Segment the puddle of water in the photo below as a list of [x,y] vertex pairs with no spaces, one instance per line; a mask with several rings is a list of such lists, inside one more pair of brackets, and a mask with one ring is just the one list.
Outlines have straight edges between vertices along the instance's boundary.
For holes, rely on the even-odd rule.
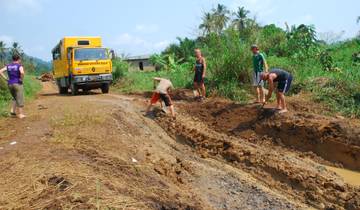
[[345,182],[351,185],[360,187],[360,172],[357,172],[345,169],[339,168],[334,167],[326,166],[327,169],[334,172],[343,178]]

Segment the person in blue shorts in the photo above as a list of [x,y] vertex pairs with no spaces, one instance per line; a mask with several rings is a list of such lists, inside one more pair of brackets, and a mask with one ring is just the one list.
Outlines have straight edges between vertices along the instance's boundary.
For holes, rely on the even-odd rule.
[[270,72],[265,72],[261,74],[261,80],[266,81],[268,81],[269,85],[269,90],[265,103],[270,99],[275,88],[274,83],[278,82],[277,83],[277,108],[280,112],[278,113],[285,113],[288,111],[285,100],[285,95],[290,89],[293,78],[293,76],[288,72],[284,70],[276,68],[270,70]]

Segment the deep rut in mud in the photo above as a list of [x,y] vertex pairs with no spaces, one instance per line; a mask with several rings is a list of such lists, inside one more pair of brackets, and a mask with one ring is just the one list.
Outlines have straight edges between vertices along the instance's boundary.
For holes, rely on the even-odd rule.
[[156,120],[173,138],[192,147],[204,158],[213,158],[224,161],[251,174],[264,184],[295,200],[303,202],[317,208],[333,208],[360,209],[360,188],[346,184],[335,174],[329,171],[322,165],[317,162],[343,166],[350,169],[360,170],[359,131],[341,121],[337,121],[314,115],[293,114],[279,115],[271,109],[263,109],[255,105],[241,105],[220,101],[212,101],[203,104],[193,103],[180,105],[180,114],[174,123],[170,119],[159,114]]

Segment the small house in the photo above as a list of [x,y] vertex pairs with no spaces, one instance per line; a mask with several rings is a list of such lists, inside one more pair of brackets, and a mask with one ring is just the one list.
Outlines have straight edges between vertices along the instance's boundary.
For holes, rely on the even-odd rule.
[[155,70],[155,66],[150,62],[150,55],[142,55],[140,56],[132,56],[125,59],[125,61],[129,63],[130,67],[130,70],[135,71],[153,71]]

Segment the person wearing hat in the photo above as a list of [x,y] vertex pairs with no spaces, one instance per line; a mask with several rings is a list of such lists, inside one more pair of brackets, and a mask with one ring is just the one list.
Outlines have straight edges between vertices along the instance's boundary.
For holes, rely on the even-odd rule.
[[253,54],[253,65],[254,69],[253,76],[253,82],[252,84],[255,89],[256,89],[257,97],[257,103],[264,103],[265,101],[265,96],[263,88],[264,87],[264,83],[260,78],[261,73],[266,72],[268,72],[268,65],[266,61],[265,57],[263,53],[260,53],[259,49],[257,45],[252,45],[251,48],[251,50]]
[[274,83],[277,83],[277,89],[276,93],[277,99],[277,108],[279,111],[279,113],[285,113],[288,111],[285,100],[285,95],[290,89],[293,78],[292,74],[282,69],[277,68],[273,68],[270,72],[265,72],[261,73],[260,77],[262,81],[267,81],[269,84],[269,91],[267,97],[266,95],[265,103],[270,99],[275,88]]

